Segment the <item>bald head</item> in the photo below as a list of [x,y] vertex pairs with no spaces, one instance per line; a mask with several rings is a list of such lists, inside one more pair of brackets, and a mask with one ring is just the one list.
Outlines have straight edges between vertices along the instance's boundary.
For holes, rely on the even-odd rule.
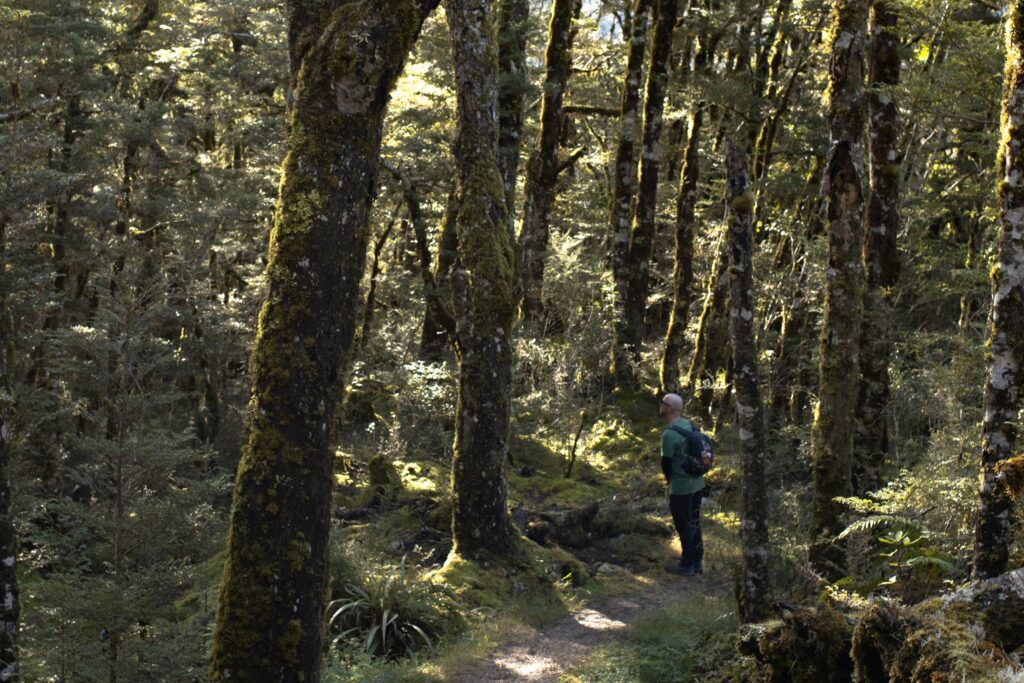
[[683,406],[683,400],[678,394],[672,393],[668,393],[661,398],[659,413],[666,421],[670,422],[680,417]]

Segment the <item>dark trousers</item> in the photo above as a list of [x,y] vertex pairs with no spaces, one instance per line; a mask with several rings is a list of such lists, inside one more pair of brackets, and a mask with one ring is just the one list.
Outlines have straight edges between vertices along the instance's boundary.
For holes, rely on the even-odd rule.
[[669,505],[675,528],[679,536],[682,548],[681,566],[697,568],[701,565],[703,558],[703,543],[700,519],[702,492],[682,495],[669,495]]

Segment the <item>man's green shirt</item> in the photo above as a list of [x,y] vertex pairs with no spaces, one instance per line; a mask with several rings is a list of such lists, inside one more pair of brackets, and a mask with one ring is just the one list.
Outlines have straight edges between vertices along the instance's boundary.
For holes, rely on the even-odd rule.
[[[705,487],[703,476],[693,476],[685,472],[682,467],[682,457],[687,446],[686,437],[671,428],[666,428],[662,435],[661,452],[662,458],[669,458],[672,462],[670,485],[670,495],[682,495],[691,494],[701,490]],[[678,418],[671,424],[687,431],[693,431],[695,428],[693,424],[684,418]]]

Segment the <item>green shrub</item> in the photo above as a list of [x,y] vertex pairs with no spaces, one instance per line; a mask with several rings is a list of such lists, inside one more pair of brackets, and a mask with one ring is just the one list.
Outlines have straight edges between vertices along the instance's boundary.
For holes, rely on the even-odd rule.
[[390,570],[365,575],[359,583],[346,583],[342,591],[344,596],[331,601],[328,606],[328,624],[332,637],[332,645],[339,649],[361,652],[372,657],[393,659],[408,656],[425,649],[431,650],[443,635],[453,632],[462,626],[456,604],[444,588],[415,579],[403,558],[399,566]]

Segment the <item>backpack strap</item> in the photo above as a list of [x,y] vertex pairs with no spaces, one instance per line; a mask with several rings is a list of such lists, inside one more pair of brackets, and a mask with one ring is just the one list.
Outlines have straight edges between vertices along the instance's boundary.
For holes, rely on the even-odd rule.
[[688,438],[693,434],[693,430],[688,430],[675,424],[671,424],[668,428]]
[[693,432],[677,425],[672,424],[667,428],[683,436],[686,440],[684,447],[684,454],[688,454],[690,446],[690,440],[693,436]]

